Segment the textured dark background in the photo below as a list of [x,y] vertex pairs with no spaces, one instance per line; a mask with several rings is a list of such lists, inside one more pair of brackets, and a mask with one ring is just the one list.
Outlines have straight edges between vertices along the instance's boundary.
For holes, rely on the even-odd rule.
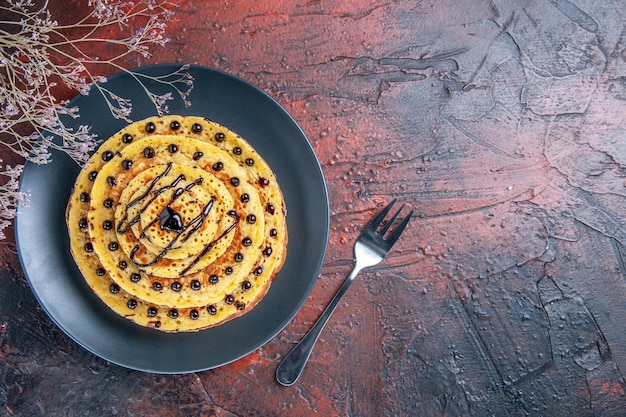
[[[626,414],[624,371],[626,367],[626,10],[622,1],[565,0],[507,1],[444,0],[406,1],[221,1],[181,0],[169,24],[170,43],[149,59],[135,58],[125,63],[128,68],[160,62],[194,63],[215,67],[250,81],[279,101],[304,129],[321,163],[328,185],[331,207],[331,235],[323,271],[307,303],[289,326],[272,341],[245,358],[221,368],[196,374],[167,376],[140,373],[111,365],[78,347],[47,318],[30,291],[10,240],[0,246],[0,415],[39,416],[512,416],[622,416]],[[359,277],[327,326],[300,380],[290,389],[275,384],[274,368],[321,312],[351,268],[353,242],[378,205],[395,197],[412,206],[418,215],[384,263]],[[79,2],[53,1],[51,7],[70,17],[80,12]]]

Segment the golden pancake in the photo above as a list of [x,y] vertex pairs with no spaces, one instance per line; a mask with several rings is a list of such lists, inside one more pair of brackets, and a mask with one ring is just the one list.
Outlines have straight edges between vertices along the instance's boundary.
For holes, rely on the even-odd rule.
[[227,128],[204,118],[185,116],[166,116],[149,118],[129,125],[104,142],[79,173],[66,212],[71,252],[85,280],[97,295],[114,311],[138,324],[169,332],[194,331],[218,325],[248,312],[262,299],[284,262],[287,242],[286,209],[281,191],[272,170],[248,142]]

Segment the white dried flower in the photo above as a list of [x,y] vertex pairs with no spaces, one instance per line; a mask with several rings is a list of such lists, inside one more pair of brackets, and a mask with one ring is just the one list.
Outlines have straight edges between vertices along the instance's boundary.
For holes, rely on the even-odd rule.
[[[4,166],[0,165],[0,173],[0,240],[5,239],[4,229],[10,226],[17,212],[18,207],[23,207],[28,203],[29,199],[28,193],[19,191],[19,179],[23,171],[24,165],[9,166],[9,165]],[[0,163],[3,162],[0,158]]]

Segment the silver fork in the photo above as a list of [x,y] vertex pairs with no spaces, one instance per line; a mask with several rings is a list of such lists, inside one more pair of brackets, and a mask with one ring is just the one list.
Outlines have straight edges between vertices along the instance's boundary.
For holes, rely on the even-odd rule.
[[276,379],[282,386],[289,386],[295,383],[303,370],[314,346],[322,330],[357,274],[363,269],[380,263],[400,236],[407,225],[413,213],[412,209],[392,232],[388,234],[390,228],[394,223],[404,206],[402,206],[383,226],[383,221],[396,201],[395,198],[367,225],[357,240],[354,247],[355,264],[352,271],[322,314],[311,329],[301,340],[285,357],[276,369]]

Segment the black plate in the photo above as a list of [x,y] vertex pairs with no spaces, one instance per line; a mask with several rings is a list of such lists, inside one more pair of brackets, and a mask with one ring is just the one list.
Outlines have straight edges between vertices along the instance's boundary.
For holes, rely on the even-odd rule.
[[[31,192],[29,207],[20,209],[16,221],[16,239],[22,265],[33,291],[46,312],[62,330],[84,348],[109,361],[132,369],[160,373],[187,373],[215,368],[245,356],[266,343],[285,327],[303,305],[315,282],[323,262],[329,231],[329,208],[327,190],[319,163],[306,136],[285,110],[269,96],[254,86],[234,76],[207,67],[191,66],[188,71],[194,78],[194,88],[189,98],[192,104],[189,108],[178,98],[169,103],[169,114],[196,115],[206,117],[230,128],[245,137],[269,164],[276,174],[286,201],[289,238],[286,261],[265,298],[250,312],[221,326],[194,333],[169,334],[136,325],[114,313],[91,292],[71,257],[64,217],[67,201],[79,167],[64,154],[54,151],[52,163],[43,166],[27,163],[21,179],[21,190]],[[72,123],[91,126],[100,139],[105,139],[126,125],[124,121],[114,120],[99,93],[92,91],[89,95],[76,97],[69,105],[80,108],[80,118]],[[133,103],[132,120],[140,120],[156,113],[154,107],[132,77],[124,72],[109,78],[105,87],[124,97],[131,98]],[[178,69],[181,65],[166,64],[139,68],[137,72],[154,76],[168,74]],[[151,91],[163,93],[172,88],[150,81],[143,81]]]

